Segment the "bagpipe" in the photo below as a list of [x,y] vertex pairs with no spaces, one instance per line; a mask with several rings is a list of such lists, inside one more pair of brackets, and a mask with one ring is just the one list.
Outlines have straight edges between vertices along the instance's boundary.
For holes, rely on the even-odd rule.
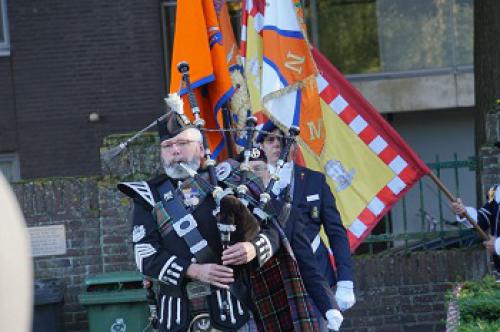
[[[239,166],[241,176],[239,184],[231,184],[224,190],[219,186],[215,168],[215,162],[211,157],[210,149],[207,143],[206,132],[204,128],[205,121],[201,118],[199,109],[194,92],[192,91],[189,76],[189,67],[187,63],[182,62],[177,66],[188,94],[189,103],[195,118],[194,125],[202,132],[205,152],[205,166],[209,175],[209,182],[200,176],[196,171],[181,163],[182,167],[201,185],[211,193],[217,205],[214,215],[220,214],[218,226],[221,233],[221,238],[224,249],[231,243],[249,241],[258,233],[260,224],[270,222],[277,228],[282,240],[288,241],[281,227],[283,220],[278,220],[279,215],[288,218],[287,214],[277,214],[268,205],[271,199],[271,193],[275,184],[279,179],[279,174],[284,165],[300,131],[298,127],[294,126],[290,127],[288,135],[284,137],[284,144],[277,162],[277,166],[271,176],[270,181],[258,197],[252,196],[247,186],[250,172],[249,160],[253,147],[253,138],[256,131],[257,118],[248,115],[246,122],[246,142],[243,152],[244,159]],[[248,216],[248,213],[243,213],[246,207],[252,217],[234,218],[233,215]],[[244,229],[240,234],[231,240],[232,234],[238,229]]]
[[[249,160],[253,146],[253,137],[256,131],[257,118],[248,115],[246,122],[246,143],[243,151],[244,159],[239,166],[241,176],[239,184],[230,184],[224,189],[218,184],[221,178],[217,176],[216,163],[212,158],[204,126],[205,122],[201,117],[196,97],[191,87],[189,75],[189,65],[185,62],[178,63],[178,69],[182,76],[184,87],[187,91],[189,104],[195,118],[193,123],[202,134],[205,153],[205,160],[204,164],[209,176],[208,181],[195,170],[184,164],[180,164],[196,182],[211,194],[217,205],[213,213],[219,216],[219,227],[223,246],[227,247],[231,242],[250,241],[258,232],[259,224],[270,222],[274,223],[278,221],[277,215],[267,206],[271,199],[271,192],[274,185],[279,179],[279,174],[287,159],[292,146],[300,132],[298,127],[292,126],[289,131],[289,135],[284,138],[285,143],[278,160],[277,165],[269,183],[258,197],[253,196],[247,186],[250,172]],[[235,219],[232,210],[239,212],[247,208],[253,218],[245,218]],[[245,228],[247,232],[240,232],[242,237],[232,238],[231,234],[235,232],[237,228]]]
[[[253,286],[253,295],[256,302],[262,303],[271,301],[276,295],[289,303],[287,324],[278,320],[276,315],[262,308],[257,308],[258,314],[254,317],[258,326],[265,331],[265,326],[274,326],[278,324],[285,330],[295,330],[294,324],[300,324],[300,331],[316,331],[317,327],[311,315],[312,308],[304,296],[306,292],[305,287],[301,279],[299,269],[289,241],[282,227],[288,219],[291,206],[290,196],[285,193],[284,204],[277,210],[272,201],[272,190],[286,161],[300,131],[298,127],[291,127],[283,139],[284,143],[276,166],[265,189],[258,194],[250,188],[252,175],[250,167],[250,158],[253,148],[253,140],[256,129],[257,119],[251,116],[247,116],[246,123],[246,142],[243,152],[243,160],[239,165],[239,182],[224,181],[224,177],[229,176],[225,171],[218,177],[219,173],[215,168],[215,164],[212,160],[208,145],[204,143],[206,159],[205,165],[209,175],[209,181],[195,171],[183,163],[180,164],[194,180],[198,182],[206,191],[210,192],[216,203],[216,207],[213,212],[217,219],[222,244],[224,249],[233,243],[242,242],[248,242],[254,239],[262,226],[271,227],[276,229],[283,247],[276,252],[276,257],[268,258],[259,269],[250,271],[250,279]],[[195,117],[195,124],[202,134],[206,143],[206,132],[202,126],[205,122],[201,120],[194,93],[190,87],[188,67],[184,63],[180,69],[183,76],[182,79],[189,94],[189,103]],[[230,295],[228,290],[227,297],[222,299],[221,308],[228,313],[228,300]],[[225,189],[219,186],[219,182],[225,183]],[[289,193],[290,186],[284,191]]]

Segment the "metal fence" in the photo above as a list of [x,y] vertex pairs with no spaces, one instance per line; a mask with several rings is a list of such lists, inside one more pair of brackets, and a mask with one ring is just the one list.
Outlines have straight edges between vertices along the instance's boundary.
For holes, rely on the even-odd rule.
[[[446,198],[429,178],[424,177],[411,189],[379,223],[356,252],[356,254],[383,254],[421,250],[442,249],[456,247],[461,248],[473,245],[477,240],[474,230],[464,227],[461,223],[457,222]],[[475,205],[475,184],[476,172],[479,166],[476,157],[471,157],[466,160],[460,160],[455,152],[453,161],[441,161],[437,155],[434,162],[427,164],[434,173],[457,197],[467,197],[466,202],[470,205]]]

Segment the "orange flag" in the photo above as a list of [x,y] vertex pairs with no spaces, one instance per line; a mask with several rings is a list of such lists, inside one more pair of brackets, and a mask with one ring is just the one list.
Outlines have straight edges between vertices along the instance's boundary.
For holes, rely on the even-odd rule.
[[227,5],[225,1],[223,1],[218,13],[219,25],[221,30],[222,36],[222,43],[225,51],[226,57],[226,62],[228,66],[230,71],[237,69],[236,67],[240,66],[241,62],[239,59],[239,50],[232,26]]
[[[182,78],[177,69],[177,64],[182,61],[188,62],[190,66],[190,72],[191,86],[195,92],[201,113],[201,117],[205,120],[207,129],[217,129],[222,128],[222,117],[221,108],[230,98],[234,92],[226,59],[226,54],[222,41],[222,35],[213,2],[212,0],[192,0],[188,1],[178,1],[177,6],[174,45],[172,57],[170,92],[179,92],[181,96],[185,96],[187,92],[181,85]],[[224,144],[224,138],[221,133],[211,131],[207,133],[208,141],[213,157],[218,157],[223,150]],[[193,119],[187,98],[184,97],[186,115]]]

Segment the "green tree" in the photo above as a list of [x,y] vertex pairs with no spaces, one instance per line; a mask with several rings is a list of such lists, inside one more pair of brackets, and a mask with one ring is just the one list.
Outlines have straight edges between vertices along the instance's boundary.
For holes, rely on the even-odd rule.
[[345,74],[352,73],[361,73],[378,72],[380,68],[379,57],[378,37],[377,30],[375,1],[358,1],[354,2],[323,0],[317,0],[318,11],[319,41],[320,49],[332,62],[335,66]]

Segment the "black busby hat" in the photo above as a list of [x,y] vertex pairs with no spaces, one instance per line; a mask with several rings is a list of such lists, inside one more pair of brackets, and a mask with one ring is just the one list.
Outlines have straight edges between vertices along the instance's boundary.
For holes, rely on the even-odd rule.
[[160,143],[166,140],[170,139],[174,137],[183,131],[189,128],[194,128],[194,127],[189,120],[184,114],[180,114],[175,111],[171,111],[167,114],[166,118],[160,121],[157,121],[158,132],[159,134]]
[[[262,149],[255,147],[250,150],[250,156],[249,161],[262,161],[266,163],[267,163],[267,158],[264,151]],[[244,155],[244,151],[243,151],[239,153],[237,160],[239,162],[243,162],[245,158]]]

